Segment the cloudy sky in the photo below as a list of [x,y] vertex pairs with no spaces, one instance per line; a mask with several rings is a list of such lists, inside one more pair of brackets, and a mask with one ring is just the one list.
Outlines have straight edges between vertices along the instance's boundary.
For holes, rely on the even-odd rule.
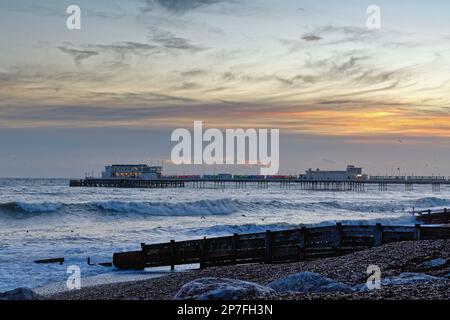
[[[205,126],[221,128],[281,128],[281,173],[298,173],[310,167],[339,168],[351,163],[362,166],[371,173],[405,173],[450,175],[450,26],[448,1],[397,1],[227,0],[78,0],[64,1],[0,0],[0,176],[51,177],[83,176],[85,172],[98,171],[108,162],[146,162],[150,159],[169,159],[171,150],[170,133],[175,127],[191,128],[194,120],[203,120]],[[382,10],[382,30],[371,31],[366,28],[367,6],[377,4]],[[66,9],[71,3],[81,7],[81,30],[68,30]],[[176,173],[182,169],[168,167]]]

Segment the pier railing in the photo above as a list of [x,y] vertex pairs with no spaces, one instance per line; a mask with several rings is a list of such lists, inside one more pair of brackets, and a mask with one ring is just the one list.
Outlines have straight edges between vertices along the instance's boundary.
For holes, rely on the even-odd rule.
[[236,234],[226,237],[207,238],[195,240],[154,244],[141,243],[141,250],[114,254],[113,259],[114,266],[120,269],[141,269],[149,267],[169,266],[173,269],[175,265],[198,264],[202,267],[263,262],[272,263],[296,261],[342,255],[393,242],[438,239],[450,239],[450,227],[398,226],[383,226],[379,224],[372,226],[359,226],[343,225],[338,223],[334,226],[311,228],[303,228],[291,230],[248,234]]
[[165,180],[161,179],[149,180],[125,179],[86,179],[70,180],[69,185],[71,187],[92,187],[115,188],[183,188],[185,185],[184,181],[176,180]]

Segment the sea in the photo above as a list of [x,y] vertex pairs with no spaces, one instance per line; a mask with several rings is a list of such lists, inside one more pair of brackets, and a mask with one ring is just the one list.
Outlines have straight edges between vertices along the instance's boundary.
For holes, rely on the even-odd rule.
[[[295,188],[285,189],[276,184],[267,189],[248,186],[244,189],[229,188],[223,189],[197,189],[187,187],[183,189],[122,189],[100,188],[70,188],[68,179],[0,179],[0,292],[22,287],[41,289],[57,284],[62,288],[71,274],[68,266],[78,266],[83,279],[102,279],[94,283],[119,281],[149,277],[170,272],[168,268],[140,271],[121,271],[97,265],[88,265],[87,258],[94,264],[102,262],[111,262],[113,253],[140,249],[140,243],[154,243],[230,235],[234,233],[247,233],[296,228],[300,226],[322,226],[342,222],[348,224],[364,224],[411,225],[415,223],[411,210],[442,208],[450,206],[450,188],[443,186],[440,192],[432,192],[431,186],[415,186],[414,191],[405,192],[404,186],[389,186],[389,191],[379,192],[376,186],[366,188],[365,192],[319,191],[308,191]],[[64,257],[64,264],[35,264],[34,260]]]

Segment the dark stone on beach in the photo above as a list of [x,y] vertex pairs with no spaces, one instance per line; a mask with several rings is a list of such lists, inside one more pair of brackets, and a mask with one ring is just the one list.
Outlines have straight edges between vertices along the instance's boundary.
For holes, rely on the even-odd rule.
[[18,288],[13,290],[1,293],[0,294],[0,300],[37,300],[41,298],[40,296],[35,293],[35,292],[28,288]]
[[382,286],[388,286],[407,285],[416,283],[421,282],[427,282],[440,281],[444,280],[444,278],[436,277],[421,273],[411,273],[405,272],[407,273],[402,273],[398,276],[394,276],[388,277],[382,280],[381,283]]
[[[412,273],[406,272],[396,276],[390,276],[385,278],[381,280],[381,287],[394,286],[401,286],[410,285],[418,283],[432,282],[439,281],[445,281],[445,278],[437,277],[421,273]],[[355,286],[355,290],[360,291],[371,291],[367,288],[367,284],[362,284],[364,285]]]
[[447,265],[450,261],[446,259],[442,258],[438,258],[428,261],[427,261],[421,264],[420,267],[428,269],[431,269],[443,267]]
[[288,292],[311,293],[318,293],[341,292],[348,292],[352,290],[351,287],[344,283],[335,281],[331,279],[316,273],[310,272],[300,272],[281,279],[275,280],[268,284],[268,286],[276,291],[281,293]]
[[174,297],[175,300],[222,300],[265,299],[269,298],[275,294],[275,291],[267,287],[251,282],[239,280],[207,277],[209,278],[200,278],[192,281],[182,286],[182,287]]

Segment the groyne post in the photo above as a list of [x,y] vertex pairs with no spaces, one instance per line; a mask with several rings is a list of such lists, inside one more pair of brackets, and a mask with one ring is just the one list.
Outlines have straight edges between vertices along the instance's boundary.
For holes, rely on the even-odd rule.
[[342,241],[343,230],[342,223],[336,223],[335,238],[335,250],[337,250],[341,247]]
[[170,243],[169,247],[170,253],[170,257],[171,271],[174,271],[175,269],[176,259],[175,244],[175,240],[171,240]]
[[414,235],[414,240],[417,241],[421,240],[421,226],[420,224],[416,224],[415,226]]
[[269,230],[267,230],[265,236],[265,240],[264,257],[264,261],[266,264],[270,264],[272,261],[271,242],[272,238],[271,231]]
[[200,269],[205,269],[207,265],[206,260],[206,237],[204,237],[200,242]]
[[234,264],[236,263],[237,255],[238,243],[239,239],[239,235],[236,233],[233,234],[232,245],[232,263]]
[[377,223],[375,227],[374,238],[374,247],[381,246],[383,241],[382,226],[380,223]]
[[299,231],[299,258],[301,261],[306,259],[305,253],[306,241],[305,242],[306,227],[301,227]]

